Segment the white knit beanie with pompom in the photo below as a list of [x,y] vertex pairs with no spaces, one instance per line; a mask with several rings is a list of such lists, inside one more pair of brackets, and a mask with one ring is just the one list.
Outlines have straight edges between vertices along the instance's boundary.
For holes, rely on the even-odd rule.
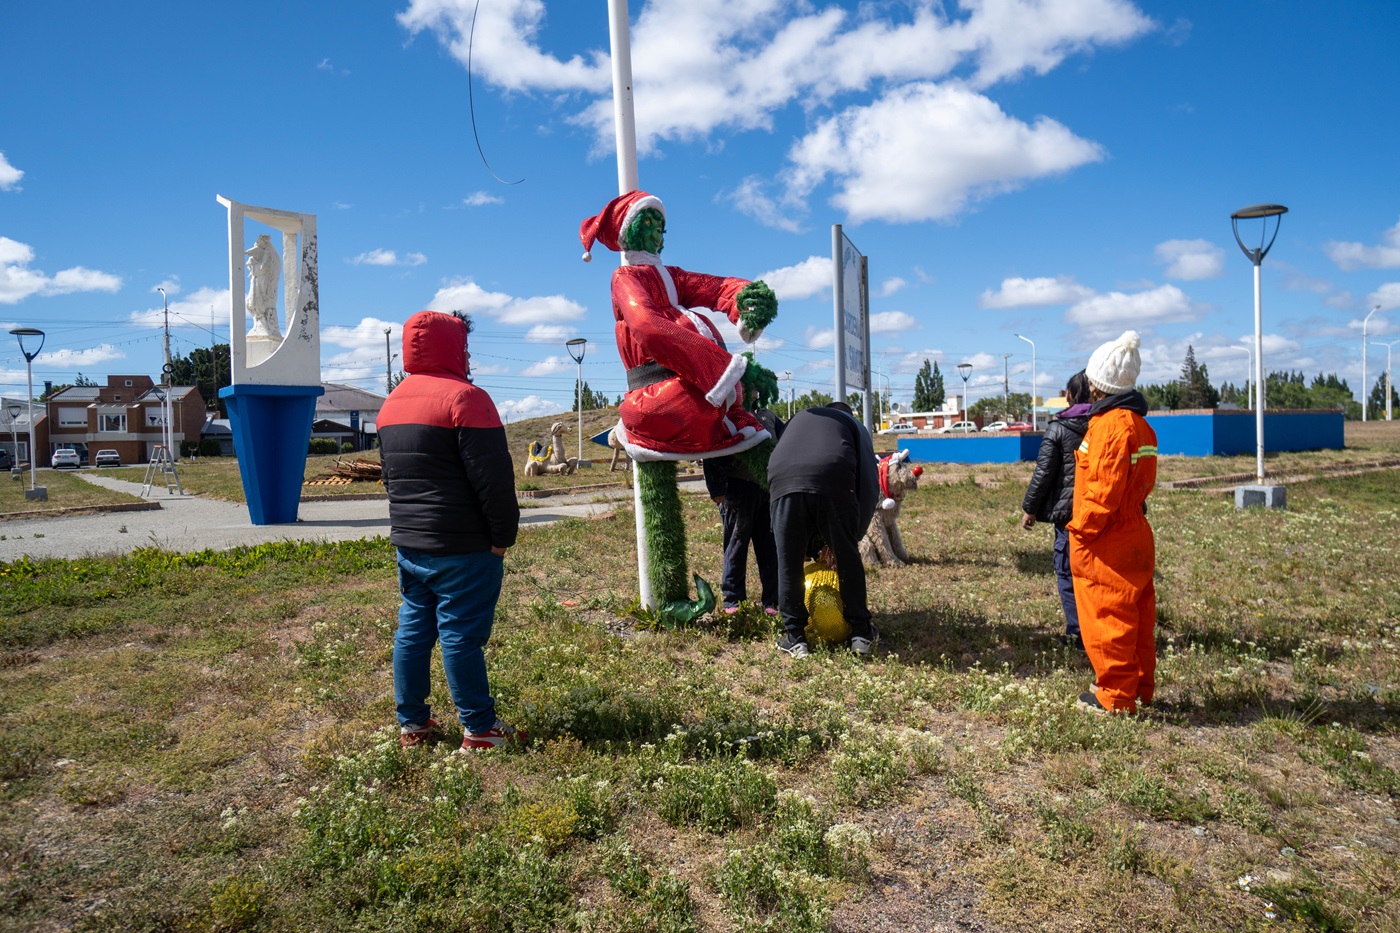
[[1138,332],[1129,330],[1115,340],[1102,345],[1093,352],[1086,367],[1086,376],[1092,385],[1108,395],[1114,395],[1128,392],[1134,388],[1141,368],[1141,362],[1139,353],[1140,339]]

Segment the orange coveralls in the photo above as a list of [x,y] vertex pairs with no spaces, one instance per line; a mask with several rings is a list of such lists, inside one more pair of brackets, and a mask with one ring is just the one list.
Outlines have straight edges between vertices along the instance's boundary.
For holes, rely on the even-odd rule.
[[1073,517],[1068,525],[1071,571],[1085,649],[1097,675],[1096,695],[1101,705],[1114,711],[1135,712],[1137,700],[1150,704],[1155,690],[1155,541],[1143,507],[1157,480],[1157,438],[1144,417],[1124,408],[1114,408],[1091,417],[1085,438],[1075,455],[1076,465]]

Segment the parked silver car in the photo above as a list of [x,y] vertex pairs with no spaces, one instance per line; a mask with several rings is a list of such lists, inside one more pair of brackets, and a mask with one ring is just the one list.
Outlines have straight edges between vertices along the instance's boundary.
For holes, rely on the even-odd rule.
[[93,461],[94,466],[99,467],[118,467],[122,466],[119,451],[112,449],[103,449],[97,451],[94,456]]

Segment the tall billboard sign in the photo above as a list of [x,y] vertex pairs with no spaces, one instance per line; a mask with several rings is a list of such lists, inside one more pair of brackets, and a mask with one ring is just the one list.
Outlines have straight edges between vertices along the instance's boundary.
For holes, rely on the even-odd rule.
[[[869,409],[869,313],[867,260],[844,234],[840,225],[833,225],[834,305],[835,342],[836,400],[845,400],[849,391],[858,390],[866,393],[866,409]],[[865,411],[867,424],[870,412]]]

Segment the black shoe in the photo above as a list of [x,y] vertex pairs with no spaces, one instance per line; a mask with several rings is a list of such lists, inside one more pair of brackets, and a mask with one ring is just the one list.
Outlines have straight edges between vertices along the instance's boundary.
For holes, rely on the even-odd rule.
[[805,658],[809,656],[809,651],[807,643],[804,639],[796,637],[788,633],[784,633],[777,642],[777,649],[793,658]]
[[1095,693],[1091,691],[1080,694],[1076,703],[1076,707],[1080,709],[1099,714],[1107,714],[1113,712],[1102,706]]
[[850,641],[850,649],[854,655],[863,660],[871,659],[875,645],[879,642],[879,632],[872,623],[869,637],[853,636]]

